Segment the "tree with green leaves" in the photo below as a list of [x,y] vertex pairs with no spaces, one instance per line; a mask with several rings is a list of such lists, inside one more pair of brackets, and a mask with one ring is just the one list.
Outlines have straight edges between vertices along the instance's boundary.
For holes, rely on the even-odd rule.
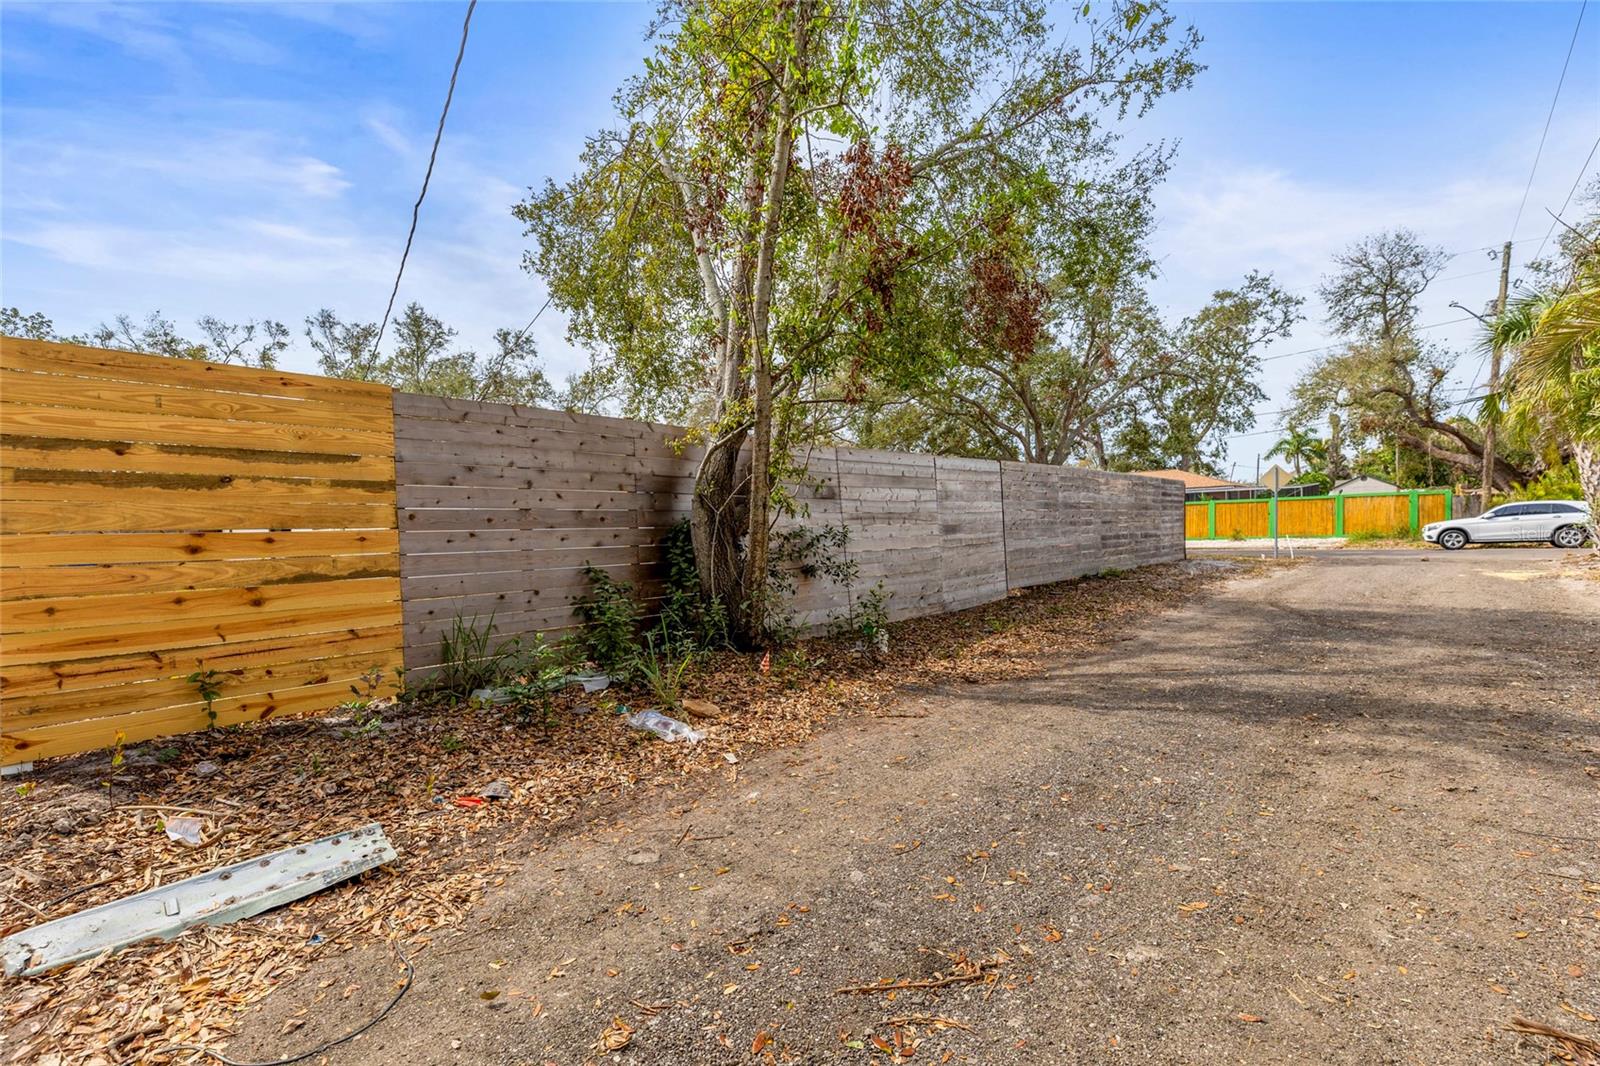
[[486,357],[456,345],[457,331],[426,312],[418,302],[411,302],[394,321],[388,353],[378,351],[376,323],[348,323],[326,308],[305,319],[305,334],[325,376],[379,382],[403,391],[484,401],[550,405],[556,401],[556,393],[537,364],[537,354],[532,339],[522,332],[501,328],[494,333],[495,351]]
[[1064,194],[1049,189],[996,220],[985,240],[932,276],[923,294],[924,342],[940,351],[932,374],[900,391],[878,388],[854,419],[853,437],[866,446],[1058,464],[1093,449],[1110,410],[1119,409],[1166,352],[1162,325],[1143,288],[1155,268],[1145,244],[1154,217],[1150,192],[1167,167],[1169,152],[1158,147]]
[[1266,397],[1259,387],[1261,349],[1272,340],[1287,337],[1300,317],[1303,300],[1282,290],[1269,275],[1252,272],[1238,288],[1215,291],[1210,302],[1196,314],[1186,318],[1172,331],[1165,355],[1142,368],[1118,441],[1120,455],[1114,465],[1144,469],[1174,467],[1218,474],[1224,454],[1222,437],[1249,429],[1255,423],[1254,406]]
[[1486,418],[1505,418],[1531,437],[1570,451],[1578,471],[1578,480],[1594,520],[1600,521],[1600,246],[1592,243],[1579,248],[1563,285],[1527,295],[1513,302],[1489,332],[1485,344],[1502,346],[1515,353],[1496,394],[1486,402]]
[[[1314,360],[1294,387],[1291,423],[1308,426],[1338,416],[1345,438],[1333,460],[1340,461],[1346,443],[1358,454],[1392,452],[1396,445],[1422,456],[1423,466],[1436,460],[1454,468],[1463,479],[1477,479],[1483,467],[1484,439],[1482,428],[1451,401],[1446,382],[1458,355],[1420,339],[1417,329],[1420,297],[1447,261],[1443,252],[1404,228],[1365,237],[1334,257],[1338,270],[1319,285],[1329,325],[1346,338],[1345,348]],[[1505,489],[1530,475],[1530,457],[1506,440],[1496,443],[1495,488]]]
[[[617,95],[617,123],[589,139],[577,176],[539,189],[514,209],[535,242],[526,265],[544,278],[576,341],[592,351],[630,413],[686,418],[704,446],[690,525],[704,594],[725,603],[743,639],[761,640],[768,626],[769,533],[784,499],[779,487],[796,434],[813,423],[802,408],[847,399],[831,391],[842,379],[856,395],[877,384],[903,389],[932,373],[945,345],[929,342],[958,319],[931,280],[962,256],[977,262],[986,243],[1001,241],[1012,206],[1048,190],[1070,190],[1113,150],[1105,119],[1143,111],[1160,96],[1190,82],[1197,36],[1178,30],[1160,3],[1121,2],[1077,12],[1071,32],[1059,32],[1038,0],[999,0],[991,4],[862,0],[840,6],[809,0],[666,0],[654,25],[655,51]],[[1028,291],[1018,289],[1015,327],[1026,328]]]
[[197,341],[182,337],[175,322],[162,316],[159,311],[150,313],[142,322],[135,322],[129,315],[120,314],[109,324],[103,322],[87,336],[59,336],[50,317],[38,312],[26,314],[14,307],[0,310],[0,334],[217,363],[272,369],[290,342],[290,330],[280,322],[269,319],[231,324],[208,314],[196,321],[204,339]]
[[1314,433],[1292,424],[1287,429],[1284,436],[1274,443],[1265,454],[1266,458],[1282,457],[1285,461],[1290,463],[1296,475],[1302,474],[1303,467],[1315,463],[1319,453],[1319,446],[1324,443]]

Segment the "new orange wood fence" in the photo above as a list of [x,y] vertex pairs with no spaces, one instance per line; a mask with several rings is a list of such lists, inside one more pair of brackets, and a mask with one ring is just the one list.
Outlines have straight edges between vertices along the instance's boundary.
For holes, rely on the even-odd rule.
[[1388,493],[1187,502],[1185,510],[1185,536],[1189,539],[1223,539],[1268,538],[1275,534],[1286,537],[1329,537],[1356,534],[1408,535],[1417,533],[1423,525],[1452,518],[1452,496],[1449,489],[1428,489]]
[[390,389],[359,383],[4,338],[0,345],[0,764],[335,706],[368,674],[379,692],[392,691],[401,661],[401,620]]

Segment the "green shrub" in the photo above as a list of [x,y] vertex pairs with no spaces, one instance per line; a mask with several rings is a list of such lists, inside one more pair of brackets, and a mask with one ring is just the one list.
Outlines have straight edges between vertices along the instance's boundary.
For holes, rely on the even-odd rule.
[[1584,498],[1575,464],[1558,464],[1547,469],[1538,476],[1524,483],[1514,483],[1511,492],[1506,494],[1496,494],[1494,501],[1497,506],[1500,502],[1536,500],[1574,500]]
[[516,717],[525,722],[537,717],[547,721],[554,710],[553,698],[568,676],[568,656],[564,646],[547,642],[542,634],[536,633],[530,639],[518,640],[514,652],[508,656],[505,666],[505,683],[499,687],[509,697]]
[[455,700],[466,700],[474,690],[494,685],[506,676],[507,665],[518,644],[514,638],[496,643],[493,638],[494,619],[492,615],[482,623],[476,615],[469,620],[460,615],[453,617],[450,629],[441,637],[441,663],[427,685],[430,691]]
[[692,654],[674,657],[666,647],[658,649],[653,636],[647,636],[645,646],[634,659],[633,673],[651,692],[657,702],[666,710],[676,707],[682,695],[683,683],[694,662]]
[[580,639],[589,659],[613,678],[624,681],[628,679],[638,653],[638,624],[641,611],[630,583],[616,581],[604,570],[591,565],[584,568],[584,573],[590,584],[589,592],[575,606],[585,624]]
[[679,656],[726,647],[731,644],[728,612],[720,599],[713,597],[708,601],[701,591],[689,521],[685,519],[674,524],[662,538],[661,545],[666,565],[666,590],[657,631],[663,648]]
[[829,627],[830,635],[836,637],[859,636],[870,649],[882,650],[887,644],[888,620],[887,602],[890,594],[886,592],[883,583],[880,581],[864,593],[855,598],[849,611],[833,620]]

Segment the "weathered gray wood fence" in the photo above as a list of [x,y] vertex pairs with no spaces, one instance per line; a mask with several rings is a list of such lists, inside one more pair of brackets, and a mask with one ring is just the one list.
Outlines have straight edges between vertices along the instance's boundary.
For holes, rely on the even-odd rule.
[[[698,452],[673,450],[679,429],[634,421],[395,393],[396,475],[407,667],[425,667],[437,661],[440,637],[457,615],[494,619],[499,635],[557,631],[577,624],[573,604],[587,589],[582,567],[597,565],[653,596],[660,593],[659,539],[673,523],[687,516]],[[957,610],[1004,597],[1008,589],[1048,583],[1096,572],[1183,557],[1183,495],[1179,483],[1081,469],[829,447],[813,449],[802,458],[807,474],[793,489],[808,513],[787,523],[816,527],[840,524],[850,531],[845,555],[859,568],[856,595],[882,582],[892,619]],[[798,624],[815,627],[850,608],[852,591],[822,579],[800,579],[792,607]]]

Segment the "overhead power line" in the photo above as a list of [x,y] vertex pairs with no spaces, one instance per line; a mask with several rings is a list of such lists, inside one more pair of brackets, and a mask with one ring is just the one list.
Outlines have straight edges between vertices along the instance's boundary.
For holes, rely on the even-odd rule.
[[[1223,439],[1230,440],[1285,432],[1286,426],[1279,426],[1226,435]],[[1445,410],[1480,402],[1487,399],[1487,395],[1480,394],[1442,403],[1438,407]],[[1294,413],[1292,409],[1284,409],[1276,411],[1256,412],[1257,418],[1279,417]],[[1451,392],[1462,391],[1472,392],[1474,388],[1441,390],[1447,394]]]
[[1564,81],[1577,40],[1587,5],[1588,0],[1583,0],[1565,58],[1554,96],[1551,103],[1518,211],[1516,215],[1510,235],[1514,239],[1531,190],[1556,107],[1564,85]]
[[383,335],[391,315],[417,228],[422,204],[426,196],[438,153],[446,120],[452,100],[467,43],[470,24],[477,0],[469,0],[462,28],[458,50],[452,69],[446,96],[438,123],[422,185],[417,199],[414,204],[407,238],[386,309],[373,345],[373,357],[377,356]]
[[1546,244],[1560,223],[1560,217],[1571,202],[1600,146],[1600,138],[1597,138],[1591,148],[1559,210],[1555,212],[1555,217],[1552,221],[1533,258],[1535,260],[1539,259]]
[[[1341,341],[1315,347],[1277,354],[1262,356],[1259,361],[1263,362],[1326,351],[1346,346],[1349,342]],[[1415,327],[1417,331],[1439,328],[1472,320],[1470,315],[1454,319]]]

